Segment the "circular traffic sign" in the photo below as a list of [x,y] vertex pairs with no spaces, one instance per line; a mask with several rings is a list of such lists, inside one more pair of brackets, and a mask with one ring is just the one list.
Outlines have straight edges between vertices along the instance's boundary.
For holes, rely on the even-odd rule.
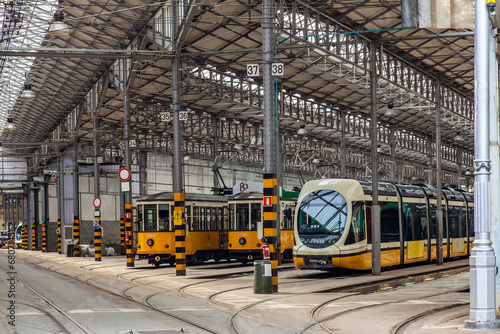
[[126,168],[121,168],[119,171],[119,177],[121,181],[128,181],[130,178],[130,171]]
[[99,197],[95,197],[93,201],[93,204],[95,208],[99,208],[101,204],[101,199]]

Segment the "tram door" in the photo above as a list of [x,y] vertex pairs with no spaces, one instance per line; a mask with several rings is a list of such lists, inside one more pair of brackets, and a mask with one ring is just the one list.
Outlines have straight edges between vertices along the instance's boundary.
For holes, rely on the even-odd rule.
[[229,225],[228,206],[223,206],[221,212],[222,210],[222,218],[221,216],[222,222],[222,228],[220,237],[222,249],[227,251],[228,249],[228,233]]

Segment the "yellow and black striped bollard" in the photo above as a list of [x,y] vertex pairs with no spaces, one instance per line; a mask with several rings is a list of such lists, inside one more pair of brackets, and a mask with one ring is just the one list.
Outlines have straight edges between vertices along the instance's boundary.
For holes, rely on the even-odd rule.
[[94,235],[95,261],[100,262],[102,257],[101,240],[101,217],[99,216],[94,216],[94,225],[96,220],[97,222],[97,228],[94,227]]
[[46,226],[46,222],[43,221],[42,224],[42,252],[46,252],[47,250],[47,243]]
[[[74,216],[73,227],[73,239],[76,240],[80,238],[79,223],[79,216]],[[74,246],[74,255],[75,257],[79,257],[80,255],[80,242],[78,241]]]
[[131,204],[125,204],[125,222],[126,236],[125,241],[126,245],[126,249],[127,267],[134,267],[135,265],[135,255],[132,248],[133,247],[132,224],[132,211],[133,205]]
[[26,226],[25,225],[22,229],[22,249],[27,250],[28,248],[28,227]]
[[120,237],[121,245],[120,252],[123,256],[123,253],[126,247],[125,242],[125,222],[124,218],[121,218],[120,221]]
[[58,219],[57,231],[58,249],[58,254],[62,254],[62,250],[61,233],[61,221],[62,220]]
[[[280,256],[276,248],[276,238],[277,200],[277,181],[276,174],[272,173],[265,173],[263,176],[263,193],[265,204],[263,207],[263,220],[264,236],[269,244],[271,261],[271,270],[272,276],[273,292],[278,292],[278,256]],[[266,205],[266,201],[270,201],[271,205]]]
[[185,237],[186,233],[185,228],[185,218],[184,214],[185,204],[185,193],[174,193],[174,220],[176,256],[176,276],[186,276],[186,266],[185,243]]
[[36,231],[35,224],[33,224],[32,227],[32,245],[31,250],[36,250]]

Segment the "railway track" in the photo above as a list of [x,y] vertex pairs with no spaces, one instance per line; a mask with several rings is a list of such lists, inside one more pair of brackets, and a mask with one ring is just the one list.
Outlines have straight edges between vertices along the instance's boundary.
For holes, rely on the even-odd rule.
[[[281,289],[279,294],[266,296],[257,301],[249,294],[252,286],[248,281],[248,272],[241,270],[241,265],[223,272],[210,274],[190,277],[198,282],[178,281],[189,284],[175,284],[166,290],[161,276],[170,276],[168,280],[175,280],[172,270],[159,272],[154,268],[132,272],[122,272],[114,276],[115,280],[127,281],[131,284],[120,292],[121,296],[151,309],[174,318],[201,330],[211,333],[223,333],[228,330],[233,334],[241,334],[248,333],[248,319],[265,304],[271,310],[273,304],[287,304],[286,298],[292,295],[299,296],[301,292],[285,293]],[[305,289],[304,295],[335,293],[349,294],[335,297],[316,305],[311,305],[309,312],[310,324],[298,327],[292,324],[281,323],[282,319],[265,315],[260,321],[273,324],[282,328],[287,328],[290,333],[302,333],[317,332],[334,333],[329,323],[364,310],[375,309],[377,305],[368,305],[348,309],[330,314],[324,314],[325,309],[329,308],[332,303],[345,301],[346,298],[363,295],[369,295],[375,292],[390,291],[395,289],[454,275],[468,270],[468,265],[460,263],[452,264],[453,268],[445,268],[434,266],[427,266],[422,273],[408,275],[397,269],[388,271],[391,275],[385,275],[381,278],[374,278],[375,282],[351,283],[367,275],[367,272],[349,271],[342,271],[332,273],[308,272],[301,271],[281,275],[281,277],[291,277],[290,282],[280,278],[280,286],[284,287],[291,286],[304,279],[308,286],[325,285],[330,287],[312,290]],[[178,309],[169,311],[166,302],[172,297],[190,299],[203,299],[205,304],[199,304],[200,308],[207,307],[220,312],[226,326],[225,331],[220,331],[220,326],[204,323],[188,312],[184,314]],[[395,325],[392,333],[404,333],[406,328],[431,312],[440,310],[436,308],[428,312],[415,314]],[[231,300],[241,294],[248,297],[247,303],[231,303]],[[340,283],[337,287],[331,288],[332,284],[323,284],[329,279]],[[405,300],[377,304],[381,306],[394,305]],[[140,282],[153,276],[160,278],[142,283]],[[466,288],[442,293],[464,292]],[[241,283],[231,280],[242,278]],[[152,290],[145,292],[143,288]],[[150,271],[154,275],[147,275]]]

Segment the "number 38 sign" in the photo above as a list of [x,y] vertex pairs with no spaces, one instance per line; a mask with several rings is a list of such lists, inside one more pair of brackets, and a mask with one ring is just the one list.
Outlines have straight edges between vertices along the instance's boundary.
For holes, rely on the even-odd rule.
[[284,63],[273,63],[271,69],[272,75],[275,76],[283,76],[284,74]]

